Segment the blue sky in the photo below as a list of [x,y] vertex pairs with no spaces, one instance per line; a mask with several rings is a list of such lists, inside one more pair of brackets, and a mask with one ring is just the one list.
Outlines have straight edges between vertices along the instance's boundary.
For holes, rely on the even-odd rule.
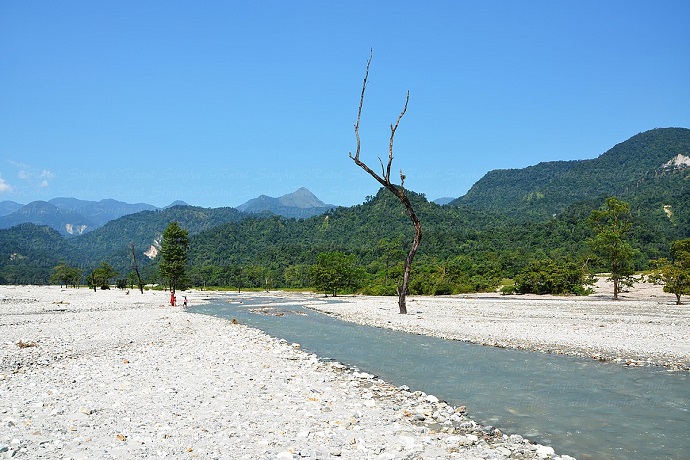
[[690,127],[690,2],[682,1],[289,1],[103,1],[52,1],[0,2],[0,199],[23,203],[60,196],[92,200],[107,198],[165,206],[177,199],[205,207],[235,206],[261,194],[277,197],[305,186],[327,203],[350,206],[376,193],[379,185],[347,157],[356,145],[353,129],[369,49],[374,53],[361,126],[363,160],[375,167],[388,153],[389,127],[403,107],[406,91],[410,91],[409,109],[396,134],[394,169],[405,171],[407,187],[431,198],[461,196],[490,169],[521,168],[543,161],[593,158],[639,132],[658,127]]

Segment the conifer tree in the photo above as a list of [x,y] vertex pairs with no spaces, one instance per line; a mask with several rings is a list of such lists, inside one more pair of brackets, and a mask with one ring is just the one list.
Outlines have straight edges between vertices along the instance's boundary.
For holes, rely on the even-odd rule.
[[171,222],[167,227],[163,233],[163,238],[161,244],[161,259],[159,267],[160,271],[162,277],[168,279],[171,290],[175,291],[180,281],[184,278],[187,261],[187,256],[189,249],[189,240],[188,231],[181,228],[177,222]]

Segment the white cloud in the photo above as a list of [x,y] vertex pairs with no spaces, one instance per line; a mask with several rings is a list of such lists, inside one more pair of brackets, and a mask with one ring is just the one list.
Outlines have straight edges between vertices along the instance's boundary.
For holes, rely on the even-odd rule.
[[27,164],[22,162],[18,162],[13,160],[8,160],[9,163],[18,168],[25,169],[30,168],[30,165]]
[[0,178],[0,192],[12,191],[12,186],[7,183],[1,176]]
[[10,162],[14,165],[23,168],[18,170],[17,175],[18,179],[27,182],[31,186],[37,186],[43,188],[50,186],[50,181],[55,178],[55,174],[51,171],[46,169],[39,170],[27,164],[18,162]]

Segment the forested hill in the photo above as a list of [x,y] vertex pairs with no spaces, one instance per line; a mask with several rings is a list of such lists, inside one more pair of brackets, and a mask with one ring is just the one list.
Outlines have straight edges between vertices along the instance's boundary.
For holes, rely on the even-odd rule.
[[130,266],[131,262],[130,243],[134,245],[135,250],[140,262],[145,265],[148,257],[152,257],[156,255],[163,231],[170,222],[176,221],[193,235],[207,229],[246,218],[244,214],[231,207],[219,208],[204,208],[192,206],[174,206],[165,209],[152,211],[144,211],[124,216],[108,223],[104,226],[91,232],[70,240],[75,252],[81,255],[81,259],[76,262],[81,266],[87,265],[93,261],[107,260],[111,265],[123,270]]
[[24,223],[8,229],[0,229],[0,284],[42,284],[46,283],[54,267],[63,261],[76,261],[80,256],[62,235],[52,228],[29,223]]
[[660,128],[641,133],[615,146],[597,158],[589,160],[544,162],[523,169],[495,170],[488,173],[471,188],[466,195],[452,202],[453,205],[465,205],[477,209],[489,209],[521,218],[540,220],[563,212],[568,206],[581,201],[597,200],[614,195],[634,202],[648,200],[649,196],[657,196],[659,211],[664,204],[679,209],[687,203],[689,183],[686,179],[690,167],[671,162],[676,156],[690,157],[690,128]]
[[[593,160],[545,163],[520,170],[495,171],[486,175],[466,196],[445,207],[427,201],[424,195],[408,191],[424,231],[413,273],[413,292],[431,293],[454,292],[489,289],[503,277],[512,277],[532,260],[546,258],[584,261],[590,257],[586,241],[592,234],[586,223],[589,213],[602,205],[606,196],[615,195],[631,204],[633,223],[631,238],[635,253],[635,267],[639,270],[648,268],[650,259],[668,256],[671,241],[690,237],[690,129],[659,129],[636,135]],[[205,208],[182,206],[127,215],[87,234],[66,238],[44,227],[29,224],[0,231],[0,283],[45,283],[58,262],[65,262],[88,271],[104,260],[124,275],[131,271],[130,242],[134,246],[140,266],[148,282],[158,282],[155,257],[163,230],[174,220],[190,233],[189,275],[193,283],[263,286],[270,279],[272,286],[308,287],[309,269],[321,252],[339,251],[356,256],[358,266],[365,271],[371,292],[395,292],[394,279],[399,273],[414,231],[404,208],[393,195],[383,189],[360,205],[330,210],[323,215],[302,219],[246,214],[232,208]]]

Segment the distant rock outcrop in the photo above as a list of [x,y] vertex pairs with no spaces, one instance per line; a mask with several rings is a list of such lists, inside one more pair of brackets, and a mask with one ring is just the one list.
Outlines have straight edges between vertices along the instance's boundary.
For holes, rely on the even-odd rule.
[[662,165],[662,169],[679,169],[686,168],[690,167],[690,157],[682,154],[678,154],[678,155],[674,157],[670,160]]

